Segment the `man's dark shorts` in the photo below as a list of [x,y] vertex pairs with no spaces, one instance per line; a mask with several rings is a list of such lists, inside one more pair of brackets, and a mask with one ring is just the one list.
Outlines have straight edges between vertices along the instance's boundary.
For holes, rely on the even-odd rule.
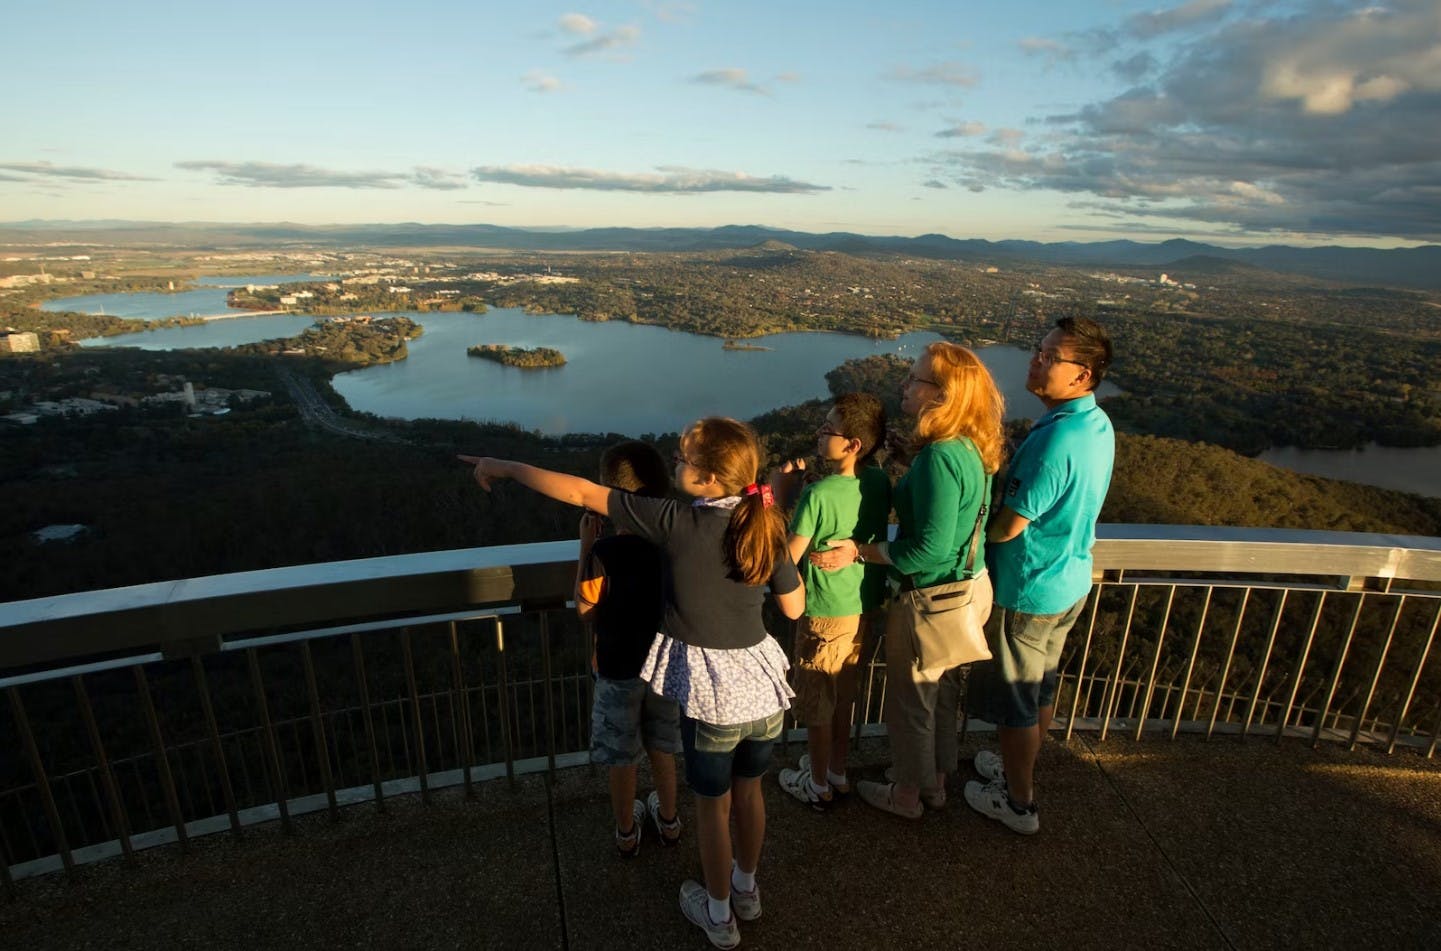
[[1039,615],[1012,611],[996,605],[986,626],[987,640],[993,654],[992,660],[977,664],[969,677],[967,707],[969,715],[1003,727],[1022,728],[1036,726],[1039,721],[1039,709],[1054,705],[1058,678],[1057,670],[1066,637],[1084,609],[1087,598],[1083,597],[1070,608],[1058,614]]

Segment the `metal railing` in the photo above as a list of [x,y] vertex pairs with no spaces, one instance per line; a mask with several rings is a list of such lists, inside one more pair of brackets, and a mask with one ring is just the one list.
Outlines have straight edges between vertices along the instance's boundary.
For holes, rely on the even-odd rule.
[[[288,829],[297,815],[413,793],[427,800],[437,788],[536,771],[587,763],[591,680],[587,636],[566,606],[573,579],[575,543],[556,542],[300,566],[0,604],[0,793],[0,869],[4,882],[158,845],[276,820]],[[1062,658],[1056,729],[1134,734],[1192,731],[1364,744],[1390,752],[1403,745],[1432,757],[1441,727],[1441,662],[1433,648],[1441,615],[1441,538],[1160,526],[1102,526],[1094,592]],[[885,666],[871,657],[856,728],[878,734]]]

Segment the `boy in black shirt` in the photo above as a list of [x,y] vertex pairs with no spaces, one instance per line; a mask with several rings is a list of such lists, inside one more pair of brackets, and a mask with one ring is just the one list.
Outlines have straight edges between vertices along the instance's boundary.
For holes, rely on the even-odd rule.
[[[648,813],[663,845],[675,845],[682,829],[676,810],[676,767],[673,755],[681,750],[678,705],[654,692],[638,677],[662,620],[661,552],[648,542],[624,531],[600,538],[604,519],[588,511],[580,520],[581,543],[575,597],[578,615],[593,625],[595,654],[593,660],[597,675],[592,714],[592,762],[608,766],[608,781],[615,822],[615,846],[622,857],[633,857],[639,850],[642,826]],[[668,496],[671,486],[667,464],[651,445],[629,440],[607,449],[601,459],[600,483],[645,496],[660,498]],[[645,804],[635,798],[638,762],[643,751],[647,754],[656,786]]]

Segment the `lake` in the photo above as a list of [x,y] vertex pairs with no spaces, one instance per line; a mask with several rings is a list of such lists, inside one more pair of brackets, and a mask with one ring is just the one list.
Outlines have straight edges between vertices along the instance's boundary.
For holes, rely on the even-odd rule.
[[1399,448],[1380,446],[1373,442],[1360,450],[1309,450],[1292,447],[1272,448],[1255,457],[1260,461],[1297,472],[1356,482],[1433,497],[1441,497],[1441,447]]
[[[938,335],[916,332],[888,342],[835,333],[783,333],[746,342],[770,349],[725,351],[721,339],[620,322],[587,322],[570,315],[527,315],[519,309],[497,309],[485,314],[447,313],[405,314],[425,326],[425,335],[410,344],[408,360],[336,375],[333,385],[354,409],[386,417],[463,419],[508,422],[553,435],[580,432],[618,432],[630,435],[676,431],[698,416],[718,414],[749,418],[776,408],[830,395],[824,374],[849,359],[888,352],[910,359]],[[239,318],[82,341],[86,347],[132,346],[154,350],[234,346],[300,333],[313,319],[302,315],[277,315]],[[979,351],[1005,392],[1012,416],[1038,416],[1043,408],[1023,389],[1028,352],[996,345]],[[183,294],[111,294],[51,301],[51,309],[91,309],[103,306],[107,313],[155,318]],[[562,351],[570,363],[561,369],[523,370],[468,356],[465,349],[480,342],[525,347],[550,346]],[[210,278],[235,283],[275,282],[273,276]],[[215,295],[206,306],[223,308],[224,289],[182,293]]]
[[[237,276],[207,276],[196,278],[197,289],[172,292],[142,292],[87,295],[47,301],[40,308],[47,311],[72,311],[134,319],[159,319],[178,316],[214,316],[222,314],[240,316],[253,312],[227,308],[226,301],[229,289],[253,284],[262,285],[322,280],[329,279],[319,275],[241,275]],[[201,343],[180,346],[229,346],[233,343]],[[148,348],[146,349],[170,349],[170,347]],[[144,346],[138,343],[126,345]]]

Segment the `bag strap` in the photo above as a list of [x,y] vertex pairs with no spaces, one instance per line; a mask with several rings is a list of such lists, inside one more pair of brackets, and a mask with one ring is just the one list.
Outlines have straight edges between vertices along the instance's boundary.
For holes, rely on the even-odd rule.
[[963,575],[967,579],[972,577],[981,530],[988,510],[987,500],[991,497],[992,477],[988,476],[982,500],[979,508],[976,522],[970,539],[967,560]]

